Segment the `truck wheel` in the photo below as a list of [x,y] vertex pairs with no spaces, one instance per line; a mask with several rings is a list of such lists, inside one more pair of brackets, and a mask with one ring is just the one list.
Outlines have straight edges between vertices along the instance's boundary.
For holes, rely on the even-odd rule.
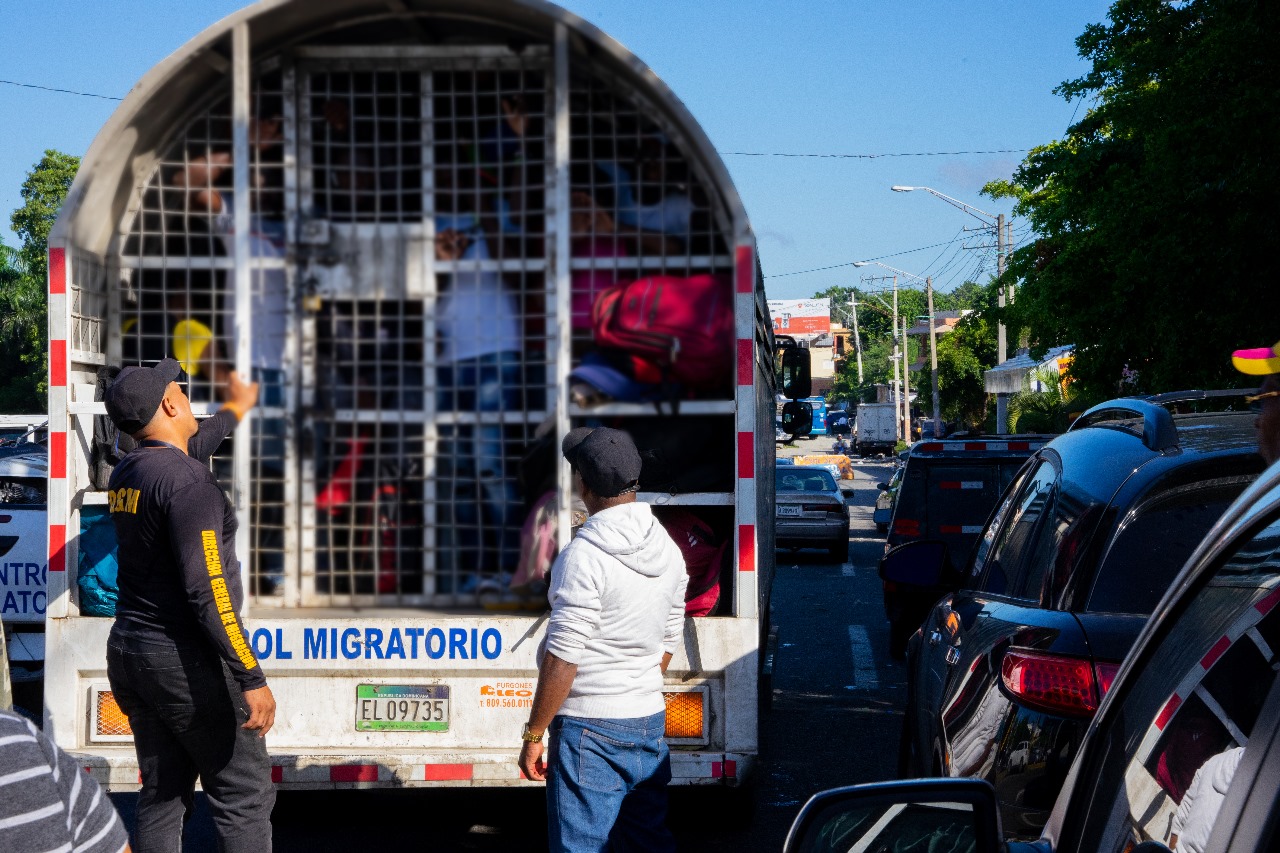
[[888,523],[876,523],[876,530],[879,535],[887,535],[889,528]]
[[849,541],[847,537],[843,539],[833,541],[828,547],[828,552],[831,557],[838,560],[842,563],[847,560],[849,551]]
[[891,658],[898,661],[904,660],[909,639],[914,629],[903,624],[902,620],[890,621],[889,630],[889,653]]

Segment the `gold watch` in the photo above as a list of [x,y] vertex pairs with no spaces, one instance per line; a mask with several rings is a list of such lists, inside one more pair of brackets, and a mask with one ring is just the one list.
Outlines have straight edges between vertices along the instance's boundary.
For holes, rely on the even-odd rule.
[[521,737],[523,741],[531,743],[541,743],[543,739],[545,732],[533,733],[530,728],[529,723],[526,722],[523,726]]

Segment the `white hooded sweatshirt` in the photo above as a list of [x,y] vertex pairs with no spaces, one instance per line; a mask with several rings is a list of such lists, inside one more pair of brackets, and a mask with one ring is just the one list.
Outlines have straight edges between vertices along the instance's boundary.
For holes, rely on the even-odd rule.
[[546,634],[537,657],[540,665],[545,651],[578,667],[571,690],[559,713],[576,717],[618,719],[647,717],[663,710],[661,659],[664,652],[676,652],[682,637],[687,577],[683,556],[646,503],[635,502],[612,507],[591,516],[552,566],[549,595],[552,611]]
[[1245,747],[1233,747],[1208,759],[1197,771],[1183,798],[1172,825],[1172,833],[1178,835],[1177,850],[1181,853],[1204,853],[1208,848],[1208,842],[1217,816],[1228,792],[1231,781],[1242,758]]

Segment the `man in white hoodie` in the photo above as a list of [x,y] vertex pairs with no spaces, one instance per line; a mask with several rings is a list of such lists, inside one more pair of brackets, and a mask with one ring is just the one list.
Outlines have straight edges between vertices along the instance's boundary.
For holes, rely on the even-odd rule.
[[[552,566],[549,596],[552,610],[545,639],[539,649],[539,678],[518,764],[529,779],[547,782],[550,851],[675,851],[674,841],[666,825],[667,785],[671,777],[668,751],[664,740],[665,704],[662,692],[663,676],[682,635],[687,577],[682,554],[647,505],[635,500],[642,461],[629,435],[617,430],[580,428],[567,435],[562,446],[590,517]],[[552,739],[548,759],[544,763],[542,739],[549,730]]]

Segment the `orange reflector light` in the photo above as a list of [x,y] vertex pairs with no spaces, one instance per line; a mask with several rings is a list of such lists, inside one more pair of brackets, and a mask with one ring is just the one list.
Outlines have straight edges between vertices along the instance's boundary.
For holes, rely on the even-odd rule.
[[96,694],[96,705],[95,724],[96,734],[100,736],[132,736],[132,730],[128,719],[117,703],[112,692],[103,690]]
[[700,691],[664,692],[666,707],[665,737],[670,738],[699,739],[703,738],[704,702],[704,694]]

